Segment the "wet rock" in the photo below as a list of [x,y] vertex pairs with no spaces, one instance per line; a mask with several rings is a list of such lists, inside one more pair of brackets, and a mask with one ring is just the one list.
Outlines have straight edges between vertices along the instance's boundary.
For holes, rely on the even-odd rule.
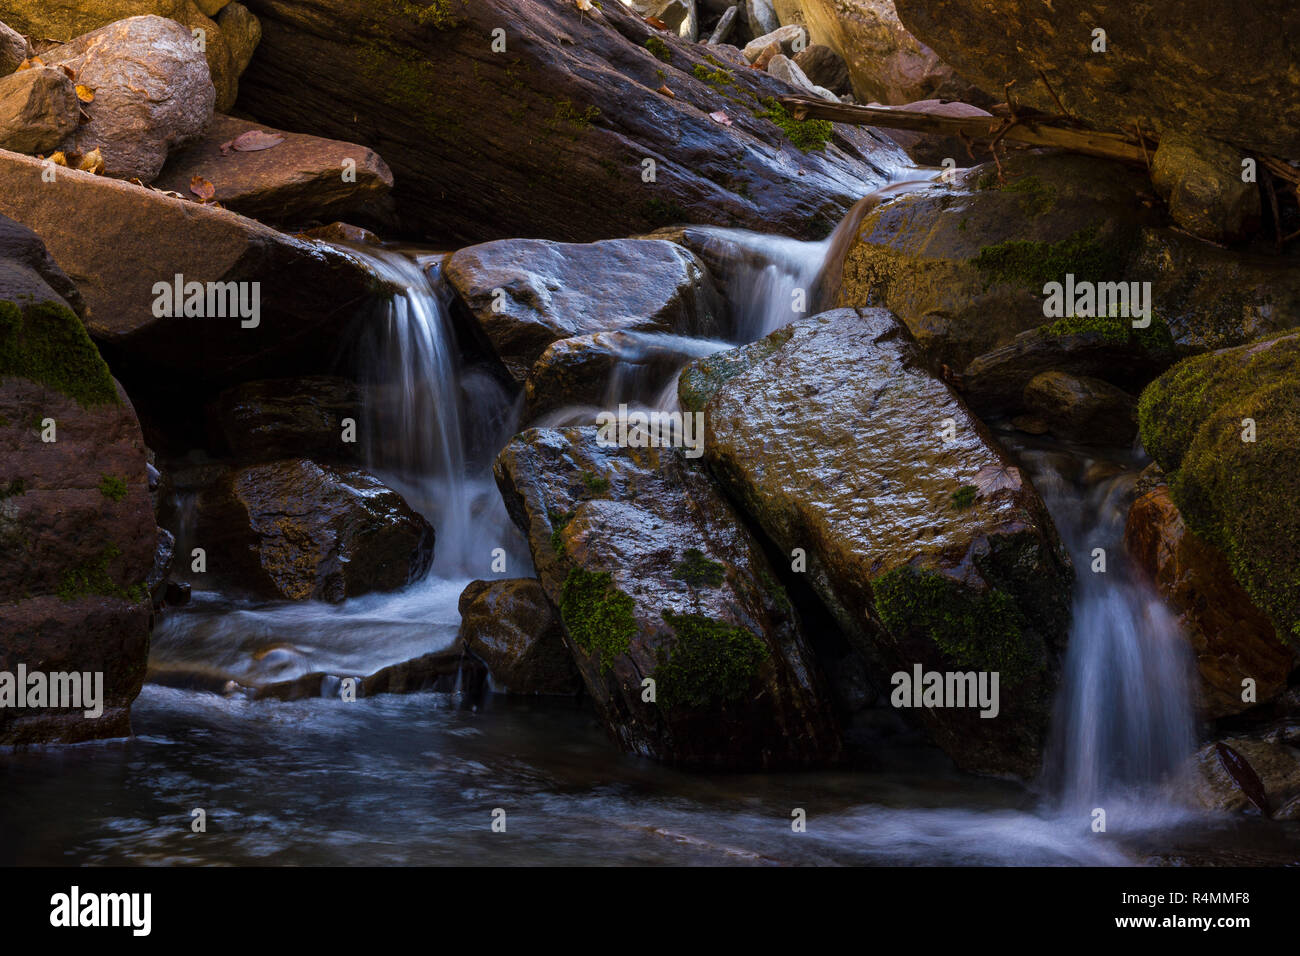
[[[739,769],[821,765],[837,757],[840,739],[816,666],[789,601],[757,543],[702,470],[689,464],[678,449],[600,447],[595,428],[524,431],[503,450],[495,466],[497,481],[514,522],[525,532],[545,595],[559,609],[567,643],[599,714],[622,749],[684,766]],[[646,678],[654,681],[654,701],[646,700]]]
[[823,44],[813,44],[795,55],[794,61],[813,84],[826,88],[836,95],[843,95],[851,90],[848,67],[843,57],[832,48]]
[[[1241,783],[1221,754],[1217,742],[1204,745],[1189,761],[1188,765],[1173,785],[1173,791],[1193,806],[1220,812],[1260,812]],[[1300,795],[1300,749],[1248,737],[1235,737],[1222,740],[1239,759],[1244,761],[1263,788],[1265,801],[1270,812],[1286,806]],[[1226,759],[1236,763],[1231,753]]]
[[[188,0],[6,0],[5,15],[10,26],[32,37],[65,43],[113,23],[134,17],[154,15],[175,21],[183,26],[188,36],[196,29],[203,31],[204,51],[216,97],[216,109],[226,111],[233,107],[238,93],[239,60],[248,54],[247,46],[252,28],[245,16],[226,12],[240,5]],[[205,10],[215,6],[227,8],[222,10],[241,31],[230,39]]]
[[426,571],[433,557],[434,529],[395,492],[367,472],[328,465],[304,459],[291,459],[232,470],[221,480],[204,489],[198,500],[198,540],[208,553],[208,570],[257,596],[295,600],[315,599],[336,602],[368,592],[399,589]]
[[964,769],[1033,776],[1038,766],[1069,622],[1072,570],[1040,497],[955,394],[922,367],[918,350],[897,318],[882,309],[844,309],[801,320],[743,349],[719,354],[686,368],[679,383],[683,408],[704,408],[707,425],[706,459],[719,480],[784,554],[806,558],[808,581],[871,667],[880,686],[889,686],[891,672],[974,670],[999,673],[1001,710],[996,719],[980,718],[974,709],[928,708],[920,715],[937,743]]
[[1154,221],[1155,211],[1143,209],[1132,198],[1146,183],[1140,171],[1082,156],[1023,154],[1003,162],[1007,184],[999,185],[995,169],[987,163],[954,177],[954,183],[908,194],[878,206],[862,219],[857,239],[844,258],[839,305],[887,307],[902,319],[932,361],[960,369],[981,353],[1011,342],[1017,333],[1054,322],[1046,316],[1044,287],[1047,282],[1065,283],[1067,274],[1079,282],[1126,282],[1128,258],[1142,227]]
[[143,684],[151,614],[145,582],[155,557],[155,529],[147,486],[144,443],[134,411],[91,342],[76,312],[81,300],[33,232],[0,215],[0,555],[0,670],[13,674],[21,663],[30,671],[103,673],[104,711],[98,718],[85,718],[82,707],[65,710],[0,708],[0,745],[76,741],[129,734],[129,706]]
[[[796,124],[762,101],[788,92],[784,83],[726,60],[721,47],[690,44],[650,26],[620,2],[608,2],[594,15],[573,4],[484,0],[450,4],[430,15],[419,5],[405,13],[364,0],[333,0],[326,23],[317,0],[247,0],[264,27],[258,54],[241,80],[241,108],[279,128],[374,145],[395,172],[394,196],[407,232],[462,243],[529,235],[576,242],[625,236],[680,222],[732,225],[802,236],[816,235],[814,217],[838,218],[855,200],[889,177],[902,152],[868,129]],[[505,54],[484,56],[484,38],[500,27],[509,39]],[[655,161],[655,180],[644,180],[646,158]],[[732,125],[709,118],[724,110]],[[674,99],[655,92],[666,84]]]
[[213,411],[224,442],[238,458],[249,460],[270,460],[287,456],[301,456],[324,460],[357,461],[361,456],[361,442],[344,440],[344,420],[352,419],[354,434],[362,419],[362,403],[358,386],[349,380],[327,376],[307,376],[303,378],[264,380],[240,384],[220,394]]
[[602,332],[559,340],[547,348],[529,372],[525,387],[528,420],[568,406],[598,406],[612,398],[620,402],[650,400],[649,389],[656,385],[662,387],[669,375],[685,362],[684,353],[669,342],[659,345],[654,336],[623,332]]
[[[344,678],[355,680],[354,689],[357,699],[386,693],[405,694],[428,692],[449,694],[458,692],[468,700],[480,697],[487,678],[486,667],[465,652],[459,641],[453,647],[386,667],[368,676],[312,672],[293,679],[275,682],[247,689],[248,696],[257,700],[272,699],[286,701],[342,696]],[[226,691],[244,689],[237,686]]]
[[571,696],[581,691],[582,679],[564,640],[559,618],[538,581],[529,577],[499,581],[473,581],[462,594],[458,605],[462,620],[460,636],[468,650],[486,664],[497,689],[514,694],[554,694]]
[[[1286,157],[1300,155],[1300,82],[1292,71],[1297,27],[1290,0],[1203,0],[1126,8],[1121,17],[1107,0],[1087,0],[1050,6],[1038,0],[1015,0],[999,4],[993,16],[984,0],[894,0],[903,26],[962,74],[987,90],[999,92],[1011,80],[1018,103],[1051,113],[1059,112],[1052,90],[1069,114],[1100,129],[1141,129],[1160,140],[1169,132],[1203,133],[1220,140]],[[1094,28],[1108,31],[1105,52],[1095,52]],[[1213,81],[1206,80],[1207,63],[1219,66]]]
[[146,579],[145,586],[155,610],[163,603],[168,588],[168,576],[171,572],[175,554],[175,536],[169,531],[160,527],[156,529],[157,541],[153,565]]
[[1152,160],[1152,183],[1168,204],[1170,214],[1177,223],[1193,234],[1218,242],[1230,242],[1246,238],[1258,229],[1261,219],[1260,189],[1257,183],[1242,182],[1242,162],[1246,155],[1242,150],[1204,138],[1172,133],[1162,138]]
[[[184,151],[173,154],[153,185],[189,196],[192,177],[199,176],[215,186],[214,200],[231,210],[278,227],[343,218],[367,221],[391,220],[393,214],[386,196],[393,185],[392,172],[374,151],[355,144],[277,131],[265,126],[217,114],[203,139]],[[251,151],[234,150],[226,145],[252,130],[282,135],[283,141],[270,149]],[[355,174],[345,181],[344,174],[349,169]]]
[[0,76],[6,76],[16,71],[23,61],[28,58],[31,52],[30,46],[24,36],[0,21]]
[[212,120],[215,96],[203,52],[196,51],[191,33],[174,21],[147,15],[109,24],[50,52],[43,57],[50,66],[65,66],[76,74],[77,82],[93,91],[95,100],[85,110],[90,119],[80,124],[63,143],[64,151],[86,153],[100,149],[108,176],[152,182],[160,172],[169,152],[199,139]]
[[[1225,555],[1189,529],[1171,496],[1168,486],[1162,483],[1138,496],[1130,510],[1125,531],[1125,549],[1147,576],[1179,621],[1181,632],[1189,642],[1200,675],[1202,712],[1211,720],[1232,715],[1273,699],[1285,689],[1293,653],[1280,643],[1270,622],[1233,577]],[[1243,701],[1245,680],[1254,681],[1253,700]]]
[[612,240],[588,244],[563,244],[540,240],[502,240],[463,249],[448,258],[444,275],[478,323],[513,377],[522,384],[533,364],[551,344],[563,338],[605,331],[671,332],[688,335],[718,336],[722,331],[723,309],[711,279],[694,254],[670,242],[651,240]]
[[1053,370],[1039,373],[1025,386],[1024,405],[1047,422],[1053,434],[1060,438],[1092,444],[1126,446],[1131,444],[1136,432],[1135,400],[1128,393],[1100,379]]
[[1294,647],[1300,642],[1300,552],[1294,544],[1300,537],[1300,508],[1295,507],[1294,478],[1300,471],[1300,334],[1292,334],[1186,359],[1145,389],[1138,404],[1142,445],[1168,476],[1171,496],[1191,530],[1225,554],[1233,574],[1257,606],[1268,615],[1280,637]]
[[48,153],[55,149],[78,125],[78,104],[73,81],[61,70],[51,67],[29,69],[0,78],[0,148],[26,153]]
[[[43,237],[55,256],[77,277],[85,297],[87,326],[138,400],[155,388],[169,394],[157,401],[175,404],[177,395],[190,395],[199,384],[309,373],[331,367],[351,325],[373,314],[383,301],[385,290],[359,261],[324,244],[294,239],[231,212],[204,206],[89,173],[59,168],[53,182],[42,181],[43,163],[33,158],[0,150],[0,178],[14,187],[0,191],[0,212],[28,224]],[[242,283],[245,304],[252,305],[255,288],[258,307],[255,326],[240,314],[217,317],[158,316],[156,283],[172,281],[178,273],[188,283]]]

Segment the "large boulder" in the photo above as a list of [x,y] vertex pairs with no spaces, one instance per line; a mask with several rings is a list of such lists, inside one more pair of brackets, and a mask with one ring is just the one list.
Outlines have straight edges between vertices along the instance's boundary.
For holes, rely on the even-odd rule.
[[921,716],[937,742],[965,769],[1032,776],[1039,764],[1070,617],[1072,569],[1039,495],[953,391],[923,368],[918,350],[901,322],[886,310],[843,310],[802,319],[743,349],[719,354],[688,367],[679,381],[683,407],[704,409],[707,428],[706,458],[720,481],[784,554],[806,561],[808,580],[884,686],[892,673],[977,671],[1000,674],[1000,712],[989,720],[973,709],[925,708]]
[[1142,444],[1168,476],[1171,496],[1192,531],[1225,554],[1230,568],[1255,605],[1269,616],[1279,636],[1293,646],[1300,646],[1300,518],[1293,491],[1295,476],[1300,473],[1300,333],[1294,333],[1186,359],[1151,384],[1143,393],[1138,407]]
[[16,676],[20,664],[29,672],[102,674],[102,714],[87,718],[84,707],[15,709],[13,700],[0,709],[0,745],[84,740],[129,734],[129,707],[143,683],[149,643],[150,604],[146,581],[155,557],[155,528],[147,485],[145,445],[133,409],[96,350],[74,309],[80,301],[37,237],[27,229],[0,216],[0,554],[0,672]]
[[306,459],[289,459],[230,470],[199,495],[196,540],[207,554],[207,569],[257,596],[295,600],[313,599],[338,602],[367,592],[397,590],[424,573],[432,562],[434,535],[432,527],[397,494],[367,472],[326,465]]
[[[241,109],[281,128],[367,143],[384,156],[396,175],[395,197],[410,233],[471,242],[521,235],[577,241],[623,236],[686,220],[812,236],[818,216],[836,220],[853,202],[891,176],[903,155],[871,130],[792,120],[772,99],[789,91],[778,80],[718,59],[710,49],[655,30],[620,2],[610,2],[588,11],[569,0],[442,0],[434,4],[375,5],[371,0],[249,0],[263,27],[262,46],[241,83]],[[493,53],[494,36],[504,35],[505,50]]]
[[1279,819],[1300,820],[1300,752],[1295,745],[1259,737],[1233,737],[1201,747],[1171,784],[1171,790],[1191,806],[1211,811],[1260,814],[1266,807],[1269,816]]
[[[1279,641],[1270,620],[1255,605],[1233,577],[1225,555],[1188,528],[1166,485],[1161,482],[1137,497],[1130,510],[1125,531],[1125,548],[1136,564],[1145,572],[1169,608],[1177,615],[1181,632],[1189,642],[1200,675],[1202,712],[1213,719],[1240,713],[1285,691],[1293,660],[1292,652]],[[1246,680],[1252,681],[1253,694],[1246,695]]]
[[532,366],[551,344],[561,339],[598,332],[632,331],[714,336],[722,334],[725,321],[723,306],[710,276],[694,254],[673,243],[660,240],[621,239],[585,244],[564,244],[541,240],[515,239],[488,243],[459,250],[446,261],[444,276],[476,320],[513,377],[522,384]]
[[1162,137],[1152,160],[1152,183],[1167,203],[1172,218],[1182,227],[1195,235],[1219,242],[1229,242],[1247,238],[1259,228],[1262,214],[1260,190],[1256,182],[1243,182],[1241,151],[1229,145],[1180,133],[1170,133]]
[[9,25],[36,40],[66,43],[97,29],[128,18],[153,15],[181,23],[188,35],[201,30],[202,47],[216,95],[216,108],[224,111],[232,108],[237,97],[239,75],[251,54],[250,43],[255,46],[258,33],[256,18],[238,3],[221,4],[205,0],[47,0],[5,0],[4,17]]
[[358,460],[362,454],[362,442],[346,440],[346,420],[352,419],[354,433],[362,420],[361,390],[350,380],[332,376],[305,376],[300,378],[263,380],[239,384],[222,392],[209,412],[224,445],[239,459],[264,461],[287,456],[302,456],[327,460]]
[[[1100,128],[1140,129],[1159,138],[1169,131],[1200,133],[1241,146],[1286,157],[1300,156],[1300,76],[1292,67],[1300,28],[1290,0],[1191,0],[1174,4],[1118,5],[1108,0],[1007,0],[991,10],[987,0],[894,0],[903,25],[963,75],[992,92],[1013,80],[1017,102],[1051,113],[1059,112],[1055,96],[1071,115]],[[1095,51],[1097,29],[1105,30],[1105,52]],[[1207,73],[1207,64],[1214,64],[1212,79]]]
[[53,67],[36,67],[0,78],[0,148],[26,153],[47,153],[52,151],[77,128],[79,114],[77,97],[72,79],[61,70]]
[[521,578],[496,581],[472,581],[458,600],[461,619],[460,637],[469,651],[485,663],[492,677],[494,689],[514,694],[576,695],[582,689],[582,678],[564,641],[559,617],[537,579]]
[[215,96],[204,54],[196,49],[190,32],[174,21],[155,16],[143,16],[108,24],[44,55],[49,65],[65,67],[74,73],[78,85],[90,88],[95,99],[84,108],[88,118],[63,143],[64,150],[83,154],[98,149],[104,160],[105,175],[151,183],[161,170],[170,151],[188,145],[203,135],[212,120]]
[[601,447],[595,427],[525,431],[502,450],[494,470],[510,515],[526,535],[546,597],[559,609],[565,639],[606,728],[625,750],[684,766],[741,769],[821,765],[837,757],[841,740],[815,663],[792,607],[760,547],[702,469],[689,464],[678,448]]
[[[191,184],[196,176],[213,184],[212,200],[233,211],[279,227],[344,219],[350,221],[376,221],[391,217],[386,197],[393,184],[392,172],[375,152],[360,145],[275,130],[266,126],[218,114],[201,141],[171,156],[153,186],[191,196]],[[281,138],[281,142],[266,149],[241,149],[234,145],[240,136],[259,133]]]

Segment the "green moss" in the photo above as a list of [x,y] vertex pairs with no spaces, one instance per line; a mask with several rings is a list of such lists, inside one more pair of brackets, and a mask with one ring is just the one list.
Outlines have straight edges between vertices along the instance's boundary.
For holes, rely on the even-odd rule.
[[1033,217],[1037,217],[1047,213],[1055,206],[1057,199],[1057,190],[1055,186],[1045,182],[1036,176],[1028,175],[1020,178],[1002,187],[1002,191],[1023,196],[1023,205],[1027,214]]
[[735,80],[731,70],[721,66],[712,70],[702,64],[696,64],[692,69],[692,73],[696,78],[722,92],[735,85]]
[[123,555],[115,545],[110,544],[104,548],[96,558],[82,565],[65,572],[56,593],[61,600],[69,601],[88,596],[103,596],[123,599],[138,603],[145,599],[145,589],[141,582],[128,587],[121,587],[114,580],[109,568],[110,563]]
[[780,128],[794,145],[803,152],[822,151],[834,132],[833,124],[825,120],[795,120],[776,98],[768,97],[761,101],[765,109],[754,114],[758,117],[768,119]]
[[663,62],[668,63],[672,62],[672,51],[662,39],[656,36],[651,36],[645,40],[644,46],[650,53]]
[[1160,316],[1153,316],[1150,326],[1143,329],[1134,329],[1131,319],[1118,316],[1102,316],[1098,317],[1066,317],[1040,327],[1041,332],[1054,336],[1062,336],[1080,334],[1091,334],[1100,336],[1106,342],[1118,345],[1133,345],[1150,352],[1171,352],[1175,346],[1172,334],[1166,322]]
[[790,612],[793,608],[786,589],[773,578],[766,568],[759,568],[759,578],[765,590],[778,610],[784,613]]
[[716,588],[722,585],[725,574],[725,565],[707,558],[699,549],[692,548],[685,551],[683,562],[676,565],[672,576],[695,588],[704,587]]
[[749,345],[719,353],[691,364],[684,369],[679,379],[678,397],[684,411],[701,412],[725,382],[751,368],[781,348],[794,335],[792,327],[786,326]]
[[601,112],[599,108],[593,105],[589,105],[584,109],[578,109],[571,100],[566,98],[557,100],[555,110],[546,125],[556,129],[561,125],[567,125],[579,130],[586,130],[591,128],[594,120],[599,117]]
[[463,10],[468,4],[469,0],[431,0],[425,5],[406,0],[391,0],[393,12],[424,26],[430,26],[440,30],[450,30],[459,25],[460,21],[457,15],[458,7]]
[[1011,240],[984,247],[971,263],[986,276],[990,283],[1003,283],[1023,286],[1036,293],[1041,293],[1043,286],[1050,281],[1063,281],[1066,273],[1072,273],[1077,281],[1103,281],[1121,274],[1127,257],[1124,243],[1100,240],[1095,228],[1087,228],[1055,243],[1020,240]]
[[563,556],[566,550],[562,532],[576,512],[572,511],[562,513],[552,510],[547,513],[552,526],[550,538],[550,543],[554,552],[558,555]]
[[955,666],[999,673],[1005,687],[1020,683],[1030,672],[1034,664],[1023,633],[1025,621],[1012,596],[1000,590],[991,590],[978,594],[943,574],[903,566],[887,572],[873,584],[876,611],[882,623],[897,641],[916,634],[932,641]]
[[78,317],[65,306],[50,302],[30,304],[21,309],[14,302],[2,301],[0,305],[0,376],[14,376],[29,379],[68,396],[84,406],[117,404],[119,399],[109,370]]
[[612,576],[607,572],[594,573],[575,568],[569,572],[563,586],[560,603],[561,619],[571,639],[587,653],[598,658],[602,671],[608,671],[617,656],[626,653],[637,627],[633,612],[634,603],[631,597],[614,586]]
[[951,497],[953,506],[957,510],[964,510],[970,508],[975,502],[977,491],[976,487],[972,485],[963,485],[957,492],[953,493]]
[[589,493],[597,495],[607,493],[610,487],[610,483],[607,478],[584,471],[581,477],[584,484]]
[[126,497],[128,489],[125,480],[118,476],[102,475],[102,481],[98,487],[101,494],[106,498],[115,502],[120,502]]
[[673,628],[676,638],[670,651],[661,649],[655,673],[658,703],[669,708],[678,707],[696,709],[742,698],[749,689],[757,672],[769,653],[766,644],[746,628],[726,624],[699,614],[679,615],[664,611],[663,618]]
[[[1190,528],[1223,552],[1234,576],[1283,637],[1300,647],[1300,511],[1294,491],[1295,476],[1300,473],[1300,336],[1293,335],[1267,344],[1249,345],[1184,360],[1147,387],[1139,400],[1138,415],[1143,445],[1168,476],[1171,495]],[[1255,421],[1255,442],[1243,441],[1244,419]]]
[[25,481],[20,478],[11,480],[6,484],[0,484],[0,500],[25,494],[26,490]]
[[689,221],[690,213],[676,202],[653,198],[644,202],[640,208],[641,215],[652,224],[657,227],[672,225]]

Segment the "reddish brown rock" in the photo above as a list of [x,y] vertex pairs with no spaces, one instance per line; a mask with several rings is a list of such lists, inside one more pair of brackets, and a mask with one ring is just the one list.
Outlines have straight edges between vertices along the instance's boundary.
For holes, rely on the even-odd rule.
[[549,694],[574,695],[582,689],[582,679],[564,642],[559,616],[549,603],[539,581],[530,577],[498,581],[473,581],[462,594],[458,604],[462,619],[460,635],[470,652],[483,660],[492,676],[496,689],[516,694]]

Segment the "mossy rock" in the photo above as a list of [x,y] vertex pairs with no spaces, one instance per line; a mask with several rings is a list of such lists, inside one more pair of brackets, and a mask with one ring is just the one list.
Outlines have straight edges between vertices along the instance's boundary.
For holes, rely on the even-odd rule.
[[34,381],[71,398],[86,407],[120,402],[110,371],[89,336],[81,320],[63,303],[51,301],[0,301],[0,376],[15,376]]

